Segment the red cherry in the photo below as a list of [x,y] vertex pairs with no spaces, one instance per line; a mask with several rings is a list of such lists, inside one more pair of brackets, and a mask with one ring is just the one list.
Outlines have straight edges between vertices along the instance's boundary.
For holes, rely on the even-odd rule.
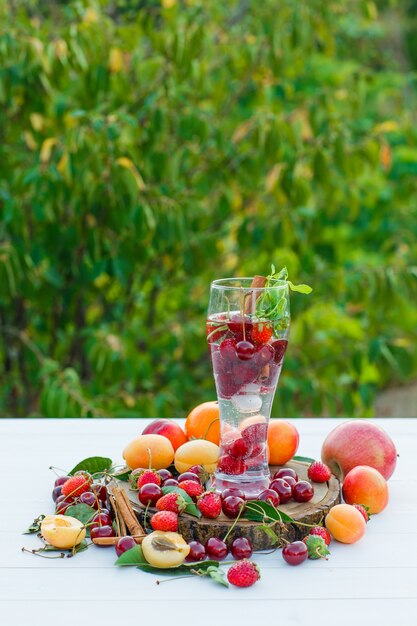
[[314,494],[314,489],[311,484],[307,481],[298,481],[292,488],[292,496],[296,502],[308,502],[313,498]]
[[244,511],[245,507],[245,500],[241,498],[234,496],[228,496],[222,500],[222,510],[224,514],[228,517],[232,519],[236,518],[239,514],[241,510]]
[[[230,316],[230,318],[227,323],[229,330],[235,335],[238,340],[244,336],[247,338],[249,337],[253,326],[253,324],[249,316],[245,315],[242,319],[241,313],[235,313]],[[245,330],[245,333],[242,331]]]
[[259,367],[263,367],[272,361],[274,357],[274,350],[271,345],[267,344],[259,348],[254,355],[254,359]]
[[228,552],[228,548],[225,542],[215,537],[211,537],[206,541],[205,546],[205,550],[207,555],[211,558],[217,560],[221,560],[225,558]]
[[106,505],[107,501],[107,487],[104,485],[96,483],[92,485],[90,491],[95,494],[100,501],[102,505]]
[[251,454],[252,450],[252,446],[250,442],[242,437],[238,438],[233,440],[229,443],[230,444],[226,443],[226,449],[229,454],[233,457],[237,459],[243,459],[248,458]]
[[56,514],[59,514],[64,515],[69,507],[74,505],[74,501],[69,501],[64,499],[57,504],[56,509]]
[[271,344],[274,349],[275,352],[274,357],[274,362],[279,365],[282,361],[284,357],[287,348],[288,342],[287,340],[279,340],[275,341]]
[[243,491],[237,488],[226,488],[221,494],[221,496],[222,500],[230,496],[240,497],[243,501],[244,500],[246,499],[245,495]]
[[247,538],[243,537],[238,537],[231,543],[231,552],[234,558],[238,560],[245,559],[249,559],[253,553],[253,549],[251,543]]
[[180,483],[186,480],[192,480],[200,484],[201,484],[201,482],[199,476],[193,472],[188,471],[183,473],[178,476],[178,483]]
[[178,486],[179,484],[179,483],[176,479],[172,478],[169,478],[164,481],[162,486]]
[[[115,537],[116,533],[112,526],[108,525],[92,527],[90,527],[90,535],[91,539],[97,538],[110,537]],[[107,546],[99,546],[102,547],[109,547]]]
[[297,480],[291,476],[287,476],[282,480],[285,480],[286,483],[290,485],[291,488],[296,484]]
[[237,356],[236,351],[236,340],[228,338],[222,341],[219,347],[219,351],[222,358],[227,361],[232,361],[236,360]]
[[206,550],[203,544],[197,541],[189,542],[190,551],[186,559],[187,562],[195,562],[204,560],[206,556]]
[[236,345],[236,353],[239,359],[244,361],[252,359],[255,353],[255,347],[251,342],[247,341],[239,341]]
[[283,478],[286,480],[288,476],[290,476],[294,478],[297,483],[298,479],[298,476],[294,469],[284,467],[274,473],[273,478],[274,479]]
[[82,503],[87,505],[93,508],[98,510],[100,507],[100,501],[99,501],[97,496],[92,492],[85,492],[80,495],[79,499],[80,503]]
[[285,545],[282,550],[282,555],[284,559],[288,564],[292,565],[296,565],[300,564],[307,559],[308,553],[308,549],[304,542],[300,541],[296,541]]
[[269,488],[277,492],[280,498],[280,504],[284,504],[290,500],[292,496],[292,490],[290,485],[283,479],[275,479],[270,483]]
[[157,501],[163,494],[161,488],[157,485],[153,483],[147,483],[141,487],[138,493],[138,497],[140,502],[145,506],[149,504],[153,506]]
[[111,526],[112,524],[112,520],[111,516],[103,513],[99,513],[93,517],[91,521],[91,525],[90,528],[100,527],[107,526]]
[[130,549],[137,545],[133,537],[129,536],[123,536],[125,537],[121,537],[115,547],[116,551],[118,557],[125,552]]
[[274,490],[272,489],[265,489],[258,495],[257,499],[260,500],[271,503],[275,507],[279,505],[280,503],[280,497],[278,493]]
[[172,479],[173,477],[173,476],[172,472],[167,469],[159,469],[161,470],[157,470],[157,475],[158,473],[161,478],[162,483],[163,482],[169,479]]
[[59,486],[54,487],[52,494],[52,500],[56,502],[58,498],[62,495],[62,487],[61,485]]

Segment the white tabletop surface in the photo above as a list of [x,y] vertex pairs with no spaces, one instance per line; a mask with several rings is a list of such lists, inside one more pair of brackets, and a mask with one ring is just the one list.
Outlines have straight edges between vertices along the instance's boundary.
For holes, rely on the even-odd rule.
[[[115,549],[93,547],[71,559],[48,560],[22,553],[21,547],[38,547],[38,538],[20,534],[40,513],[53,513],[51,494],[54,477],[48,466],[54,465],[68,470],[85,457],[99,455],[120,461],[123,446],[143,430],[149,420],[109,419],[18,420],[0,419],[0,469],[3,478],[0,511],[0,622],[1,626],[99,624],[135,624],[143,625],[194,624],[198,626],[259,623],[286,626],[325,623],[341,626],[354,624],[417,625],[417,419],[390,419],[376,420],[393,438],[400,456],[395,473],[389,482],[390,501],[387,509],[368,523],[365,536],[356,544],[349,546],[332,541],[329,561],[308,561],[297,567],[290,567],[283,561],[280,550],[268,555],[253,555],[261,570],[262,579],[249,589],[224,588],[207,579],[188,578],[156,586],[156,577],[133,568],[115,568]],[[292,420],[300,432],[300,444],[297,454],[319,458],[321,445],[326,435],[341,420],[319,419]]]

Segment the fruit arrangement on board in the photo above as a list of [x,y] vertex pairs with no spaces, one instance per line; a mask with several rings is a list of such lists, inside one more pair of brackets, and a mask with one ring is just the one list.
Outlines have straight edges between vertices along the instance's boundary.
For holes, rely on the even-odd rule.
[[[173,420],[159,419],[153,421],[122,451],[126,466],[115,466],[108,457],[91,457],[77,464],[67,475],[56,477],[52,494],[55,505],[55,513],[37,517],[26,533],[37,533],[42,541],[41,548],[22,550],[48,558],[72,557],[92,546],[114,547],[117,557],[116,566],[133,566],[160,576],[176,574],[205,577],[226,586],[249,587],[260,579],[260,568],[251,560],[256,548],[244,532],[245,525],[254,525],[267,536],[287,564],[298,565],[308,559],[328,559],[332,540],[346,544],[356,543],[364,536],[370,516],[382,512],[388,504],[388,480],[394,471],[397,457],[395,445],[384,430],[369,420],[350,420],[337,425],[322,442],[321,461],[294,456],[298,448],[299,434],[295,426],[284,420],[270,420],[267,439],[271,466],[275,466],[269,486],[254,499],[247,499],[242,489],[230,488],[218,493],[213,487],[211,478],[219,463],[219,410],[216,402],[206,402],[192,410],[186,420],[184,429]],[[310,506],[320,489],[324,489],[333,482],[338,486],[338,498],[324,510],[320,520],[310,524],[290,515],[291,506],[301,508]],[[182,531],[188,519],[192,520],[191,528],[213,528],[204,541]],[[301,539],[288,540],[283,530],[290,526],[298,529]],[[238,458],[243,444],[234,438],[230,448],[232,458]],[[306,476],[300,479],[295,468],[303,466]],[[225,574],[220,565],[230,566]]]

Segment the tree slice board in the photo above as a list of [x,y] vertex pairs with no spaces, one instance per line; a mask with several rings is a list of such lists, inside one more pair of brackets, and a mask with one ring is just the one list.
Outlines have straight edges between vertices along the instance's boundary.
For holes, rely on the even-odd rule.
[[[306,503],[298,503],[292,500],[286,504],[278,507],[282,511],[286,513],[297,522],[313,525],[323,523],[324,517],[332,507],[341,502],[340,484],[337,478],[333,475],[327,483],[313,483],[315,493],[313,499]],[[204,544],[210,537],[224,537],[234,522],[222,514],[215,520],[199,518],[184,513],[179,516],[179,531],[186,541],[196,540]],[[240,519],[227,539],[229,544],[237,537],[245,537],[251,541],[254,550],[267,550],[275,547],[273,540],[261,527],[261,523]],[[301,539],[309,533],[309,527],[293,523],[277,524],[272,527],[275,533],[281,538],[288,541],[293,541]],[[136,492],[129,490],[129,483],[113,479],[108,486],[110,492],[113,483],[123,488],[127,493],[133,509],[142,525],[149,528],[149,518],[155,510],[148,508],[147,525],[144,519],[145,508],[138,500]],[[308,480],[307,470],[310,464],[297,461],[290,461],[284,467],[291,467],[296,471],[300,480]],[[281,468],[277,466],[270,466],[271,475]]]

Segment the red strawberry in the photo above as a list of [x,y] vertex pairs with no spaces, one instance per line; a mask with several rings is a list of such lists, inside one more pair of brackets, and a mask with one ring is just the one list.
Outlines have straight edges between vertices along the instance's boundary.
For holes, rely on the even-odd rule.
[[169,511],[159,511],[152,516],[150,520],[151,525],[153,530],[166,531],[176,532],[178,529],[178,516],[175,512]]
[[221,501],[221,497],[219,494],[212,491],[207,491],[198,498],[197,505],[200,511],[204,517],[208,518],[213,519],[217,518],[220,514],[222,509]]
[[233,564],[229,569],[227,573],[227,578],[230,583],[238,587],[247,587],[251,586],[260,579],[260,570],[256,564],[246,559],[243,559]]
[[331,472],[328,466],[318,461],[314,461],[308,468],[308,476],[313,482],[323,483],[327,481],[331,478]]
[[62,495],[67,496],[77,497],[81,495],[81,494],[90,490],[90,481],[85,475],[79,474],[76,476],[74,476],[67,480],[62,486]]
[[283,339],[272,342],[272,346],[274,350],[274,362],[279,365],[282,361],[284,357],[287,348],[288,342],[287,340],[281,340]]
[[186,507],[186,503],[182,495],[174,492],[172,492],[163,496],[157,501],[156,505],[157,511],[171,511],[180,514]]
[[196,482],[195,480],[186,480],[179,483],[178,487],[184,490],[188,495],[194,499],[203,494],[204,489],[201,484]]
[[253,327],[251,333],[251,337],[253,342],[258,345],[264,344],[268,342],[271,337],[273,333],[273,327],[265,323],[261,322],[262,323],[256,323]]
[[369,512],[369,507],[359,504],[353,504],[354,507],[361,513],[364,518],[366,523],[369,521],[371,516]]
[[242,474],[245,470],[245,462],[241,459],[235,459],[231,456],[226,454],[220,457],[218,464],[218,470],[223,473],[233,475],[237,475]]
[[321,526],[315,526],[310,530],[309,535],[314,535],[322,537],[325,542],[327,546],[331,543],[331,536],[328,530],[325,528]]
[[241,434],[243,438],[253,445],[261,442],[265,442],[267,438],[267,433],[268,427],[266,421],[252,424],[243,429]]
[[139,489],[145,484],[152,483],[160,486],[161,482],[161,476],[154,470],[147,469],[142,472],[139,476],[137,482],[137,488]]

